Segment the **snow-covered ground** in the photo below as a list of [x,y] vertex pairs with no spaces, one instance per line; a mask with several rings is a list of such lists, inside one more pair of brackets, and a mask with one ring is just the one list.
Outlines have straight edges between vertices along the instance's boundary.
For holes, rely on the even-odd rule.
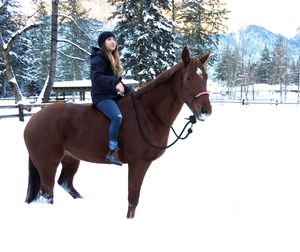
[[[17,118],[0,120],[0,151],[1,155],[0,180],[1,209],[0,214],[0,252],[21,251],[41,251],[45,252],[64,251],[112,251],[151,252],[155,251],[254,252],[278,251],[287,252],[300,251],[300,165],[299,157],[300,125],[300,107],[296,105],[256,105],[242,106],[238,104],[213,104],[213,114],[204,122],[199,122],[193,127],[194,131],[188,139],[178,143],[152,164],[145,178],[135,219],[126,220],[127,204],[127,166],[120,167],[87,163],[82,162],[75,178],[75,186],[85,198],[74,200],[57,185],[55,189],[54,205],[33,204],[27,205],[24,201],[27,188],[27,153],[22,136],[28,117],[23,124]],[[185,107],[174,125],[179,132],[189,113]]]

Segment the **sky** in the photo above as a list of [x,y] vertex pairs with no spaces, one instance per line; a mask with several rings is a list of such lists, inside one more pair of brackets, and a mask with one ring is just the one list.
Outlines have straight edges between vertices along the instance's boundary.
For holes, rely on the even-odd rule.
[[[205,121],[196,123],[193,127],[193,132],[186,140],[180,141],[170,148],[157,160],[153,162],[145,177],[135,218],[131,220],[126,220],[127,204],[127,165],[115,166],[82,162],[74,179],[74,186],[85,198],[74,200],[56,183],[54,191],[54,205],[32,203],[28,205],[24,201],[27,188],[28,170],[28,156],[23,139],[24,128],[29,118],[21,122],[16,118],[0,119],[0,151],[1,155],[0,178],[1,209],[0,214],[0,230],[1,234],[0,251],[11,252],[19,251],[44,252],[65,251],[80,252],[84,251],[127,252],[180,251],[229,252],[300,252],[300,175],[299,152],[297,145],[300,140],[299,130],[300,126],[300,107],[296,105],[249,105],[213,103],[213,114]],[[190,112],[185,105],[174,126],[177,131],[181,130]]]
[[300,17],[299,13],[300,7],[300,1],[290,0],[279,1],[269,0],[223,0],[223,2],[227,3],[227,7],[231,12],[228,17],[229,17],[228,24],[230,31],[236,31],[246,25],[253,24],[261,26],[269,30],[274,33],[278,33],[287,37],[292,38],[296,33],[297,28],[300,27]]
[[[227,9],[232,12],[228,15],[229,19],[227,22],[229,28],[229,32],[238,30],[246,25],[253,24],[261,26],[269,30],[274,33],[283,35],[289,38],[295,36],[297,28],[300,27],[300,17],[299,13],[300,5],[300,1],[292,0],[277,1],[271,0],[224,0],[221,2],[227,3]],[[21,2],[23,2],[25,6],[29,6],[28,3],[31,0],[25,0]],[[99,6],[100,11],[104,7]],[[94,9],[98,6],[94,6],[93,9]]]

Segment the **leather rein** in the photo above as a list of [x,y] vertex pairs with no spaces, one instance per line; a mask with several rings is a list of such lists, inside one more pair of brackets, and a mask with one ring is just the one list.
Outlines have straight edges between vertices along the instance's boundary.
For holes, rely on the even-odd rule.
[[[192,132],[192,127],[197,121],[195,116],[193,115],[189,116],[189,118],[186,118],[188,121],[183,128],[180,134],[178,136],[174,129],[175,128],[171,127],[172,130],[176,137],[176,138],[171,144],[163,146],[159,146],[152,143],[146,136],[141,125],[141,122],[137,106],[136,101],[134,95],[134,93],[130,93],[133,105],[134,110],[136,115],[137,122],[139,130],[145,142],[146,142],[151,146],[158,149],[166,149],[174,145],[179,139],[183,140],[187,138],[193,131]],[[183,137],[182,136],[185,130],[190,123],[191,125],[191,126],[188,130],[187,134]],[[209,92],[202,92],[198,94],[197,97],[199,97],[208,93]]]
[[[193,115],[189,116],[189,118],[184,118],[188,121],[183,128],[180,134],[178,135],[175,131],[172,125],[171,128],[176,137],[176,138],[171,144],[163,146],[158,146],[152,143],[146,136],[141,124],[141,122],[135,98],[133,93],[130,93],[133,105],[134,110],[136,115],[137,122],[139,130],[144,140],[151,146],[158,149],[166,149],[174,145],[179,139],[183,140],[187,138],[193,131],[192,132],[192,127],[197,121],[196,117]],[[186,89],[189,94],[192,98],[192,103],[198,98],[204,95],[209,95],[209,91],[202,91],[197,94],[194,97],[181,79],[182,84]],[[189,124],[191,124],[190,128],[189,128],[187,133],[183,138],[182,136],[185,130]]]

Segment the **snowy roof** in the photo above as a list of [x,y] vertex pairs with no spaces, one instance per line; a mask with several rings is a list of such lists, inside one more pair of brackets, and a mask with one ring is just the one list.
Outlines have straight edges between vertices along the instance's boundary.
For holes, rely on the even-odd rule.
[[90,87],[91,85],[91,81],[89,80],[75,80],[71,81],[55,82],[54,81],[53,88],[70,87],[75,87],[73,88],[82,87]]
[[[87,79],[85,80],[76,80],[70,81],[54,82],[53,87],[54,88],[62,88],[66,87],[71,88],[88,87],[91,87],[91,80]],[[125,78],[121,81],[126,85],[138,85],[139,83],[139,82],[133,79],[125,79]]]

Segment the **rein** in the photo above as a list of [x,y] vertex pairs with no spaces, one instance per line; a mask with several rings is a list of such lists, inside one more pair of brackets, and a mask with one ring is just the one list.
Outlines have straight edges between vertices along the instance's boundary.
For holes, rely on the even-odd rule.
[[[151,146],[158,149],[166,149],[174,145],[179,139],[183,140],[187,138],[192,132],[192,125],[196,123],[196,119],[194,115],[192,115],[188,118],[186,118],[188,121],[185,125],[183,129],[179,135],[177,135],[173,127],[171,127],[172,130],[176,137],[176,141],[175,139],[171,144],[164,146],[158,146],[150,142],[146,136],[141,125],[140,117],[139,115],[137,106],[135,98],[133,93],[130,93],[134,109],[136,116],[137,121],[139,130],[144,140]],[[192,124],[187,133],[186,136],[182,137],[183,134],[186,128],[189,124]]]

